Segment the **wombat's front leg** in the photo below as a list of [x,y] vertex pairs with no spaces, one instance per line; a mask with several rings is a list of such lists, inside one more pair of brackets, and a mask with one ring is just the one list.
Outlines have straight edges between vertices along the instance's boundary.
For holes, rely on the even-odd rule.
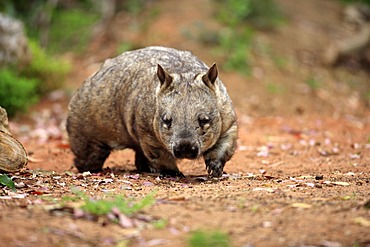
[[138,171],[143,172],[154,173],[158,172],[150,163],[150,162],[146,156],[144,154],[142,150],[136,150],[135,153],[135,165]]
[[204,157],[208,174],[214,177],[218,177],[222,176],[225,163],[231,158],[235,151],[236,146],[237,132],[237,127],[235,122],[219,139],[213,147],[205,152]]
[[166,150],[158,149],[152,147],[147,149],[143,150],[143,152],[136,152],[135,160],[135,164],[138,170],[145,172],[149,172],[153,173],[158,172],[164,176],[179,177],[185,177],[179,170],[176,164],[175,158],[168,152]]
[[162,150],[158,151],[159,155],[160,156],[151,160],[151,165],[157,169],[160,173],[162,176],[179,177],[185,177],[179,170],[176,164],[176,160],[175,159],[169,152]]

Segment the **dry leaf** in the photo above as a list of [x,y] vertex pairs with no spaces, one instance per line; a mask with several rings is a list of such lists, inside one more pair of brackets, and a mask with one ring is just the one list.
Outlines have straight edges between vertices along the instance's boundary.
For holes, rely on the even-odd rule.
[[330,182],[335,185],[345,186],[349,186],[351,184],[347,182]]
[[251,191],[266,191],[272,193],[276,192],[275,191],[275,189],[271,188],[262,188],[259,187],[255,188]]
[[331,185],[329,184],[336,185],[344,186],[348,186],[351,184],[347,182],[339,182],[341,181],[338,182],[324,181],[324,184]]
[[167,198],[167,200],[172,201],[186,201],[186,198],[183,196],[173,196],[175,197],[171,197]]
[[368,220],[363,217],[357,217],[352,220],[357,224],[361,226],[368,227],[370,227],[370,220]]
[[290,205],[291,207],[298,208],[302,208],[307,209],[312,207],[312,205],[304,203],[294,203]]
[[27,158],[29,162],[35,163],[39,163],[44,161],[45,160],[35,158],[28,156]]

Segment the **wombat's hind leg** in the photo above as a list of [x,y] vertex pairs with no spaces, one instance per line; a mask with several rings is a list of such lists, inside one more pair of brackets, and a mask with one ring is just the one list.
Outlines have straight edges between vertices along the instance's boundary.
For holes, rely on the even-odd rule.
[[102,171],[102,169],[104,162],[108,157],[112,149],[103,144],[90,143],[86,143],[86,145],[83,145],[78,148],[73,148],[73,145],[71,145],[72,150],[75,154],[74,163],[79,172],[84,172],[89,171],[93,173]]

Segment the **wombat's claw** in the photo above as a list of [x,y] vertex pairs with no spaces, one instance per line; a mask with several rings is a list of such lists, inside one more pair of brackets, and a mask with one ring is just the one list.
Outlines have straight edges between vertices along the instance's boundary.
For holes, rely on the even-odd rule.
[[210,176],[215,177],[221,177],[223,173],[223,166],[221,162],[222,161],[208,161],[206,165],[207,171]]

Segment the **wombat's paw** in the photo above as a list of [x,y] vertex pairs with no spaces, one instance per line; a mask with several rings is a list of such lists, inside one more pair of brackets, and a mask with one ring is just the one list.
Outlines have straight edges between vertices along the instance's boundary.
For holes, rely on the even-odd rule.
[[185,177],[182,172],[174,170],[161,170],[160,172],[160,176],[163,177],[176,177],[185,178]]
[[79,173],[87,172],[94,173],[98,173],[102,171],[102,164],[89,164],[86,162],[80,161],[76,159],[75,160],[75,165]]
[[207,160],[206,163],[206,167],[209,175],[213,177],[221,177],[223,173],[223,165],[221,161],[213,160]]
[[94,173],[99,173],[103,171],[103,169],[101,167],[97,168],[84,167],[80,167],[79,169],[78,167],[78,172],[81,173],[87,172]]
[[160,171],[152,166],[146,163],[141,163],[135,162],[136,167],[139,172],[150,173],[159,173]]

